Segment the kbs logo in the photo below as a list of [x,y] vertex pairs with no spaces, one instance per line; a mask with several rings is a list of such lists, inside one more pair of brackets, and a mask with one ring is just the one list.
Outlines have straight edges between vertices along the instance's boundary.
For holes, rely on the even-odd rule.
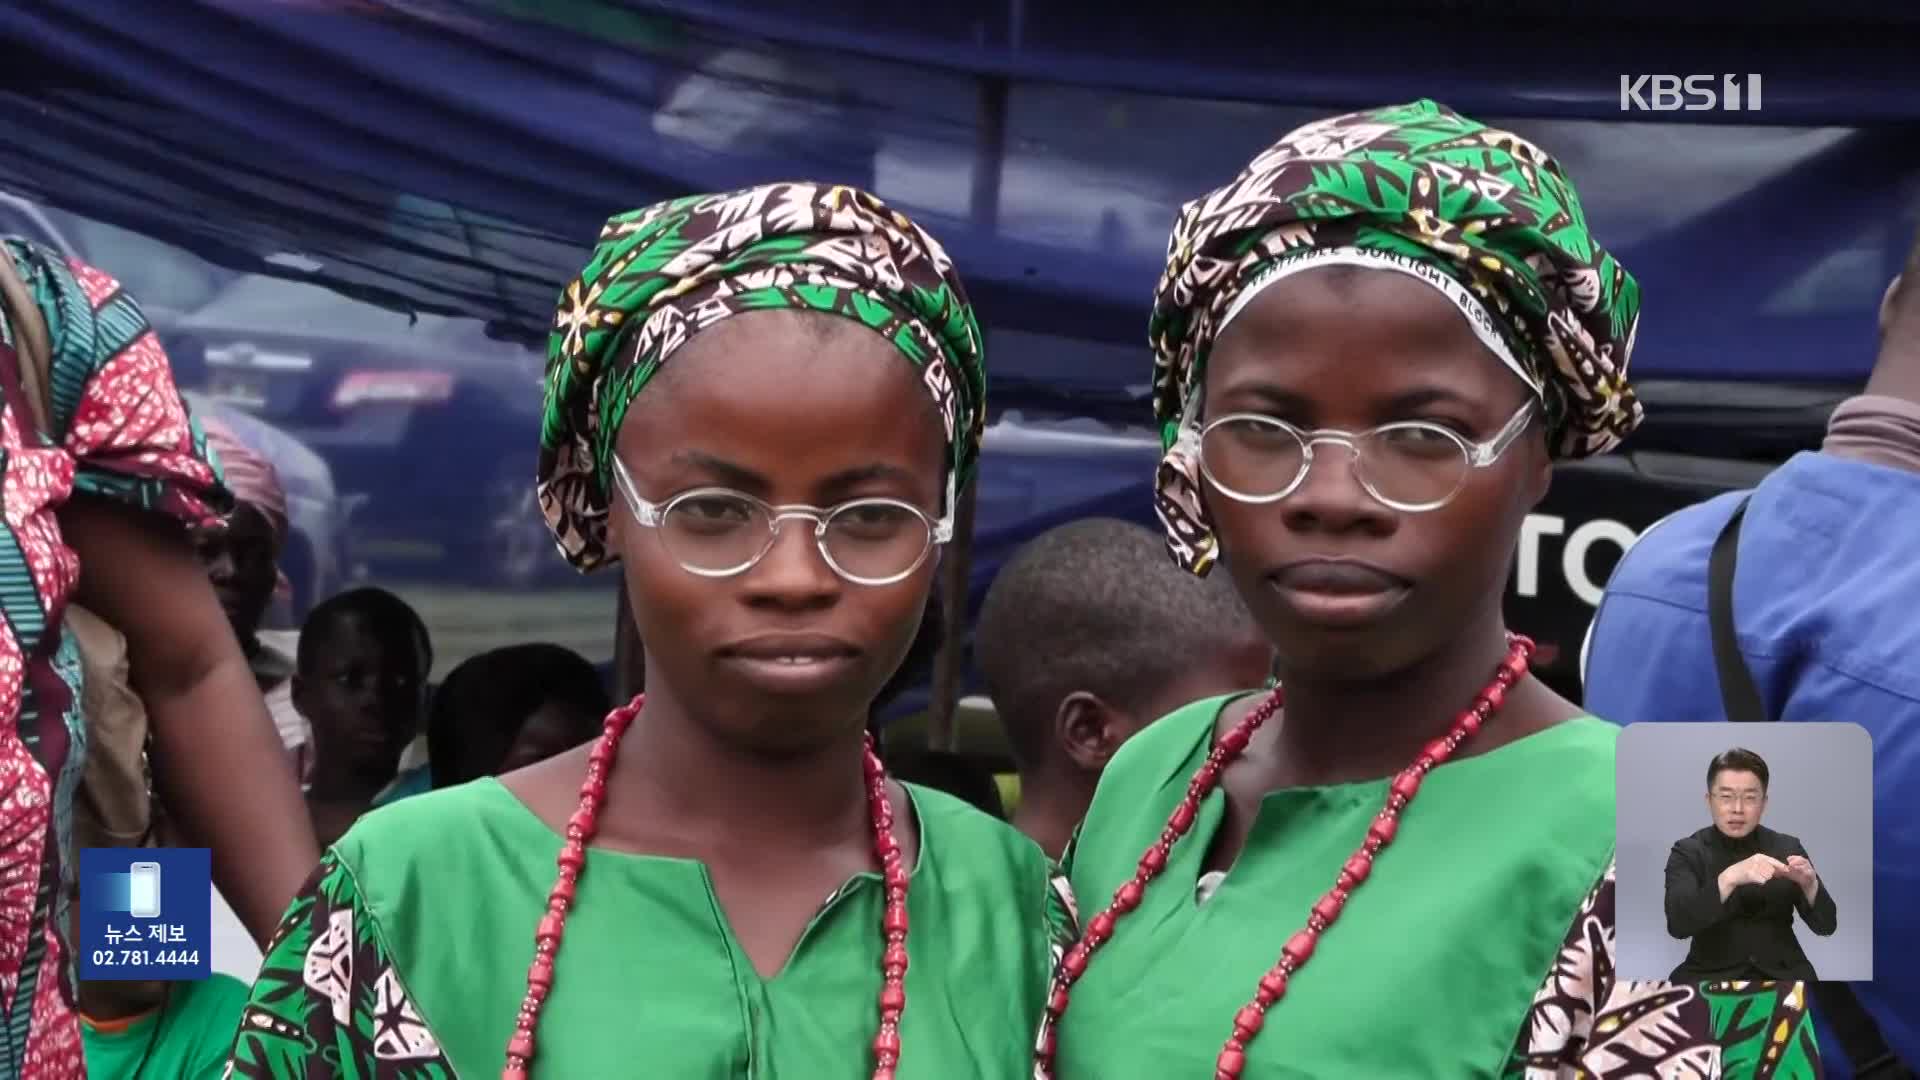
[[1762,76],[1758,74],[1738,75],[1624,75],[1620,76],[1620,110],[1625,111],[1759,111],[1762,106]]

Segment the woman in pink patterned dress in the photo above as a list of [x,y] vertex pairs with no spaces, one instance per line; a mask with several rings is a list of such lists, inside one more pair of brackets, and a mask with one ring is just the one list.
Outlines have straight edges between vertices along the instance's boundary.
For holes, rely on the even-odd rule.
[[78,655],[59,627],[68,602],[83,603],[125,634],[134,683],[149,712],[158,785],[191,843],[213,848],[215,877],[250,930],[262,941],[318,856],[297,789],[255,683],[182,527],[213,518],[229,498],[176,389],[162,348],[137,306],[108,275],[24,241],[5,237],[0,249],[43,317],[49,338],[53,438],[40,435],[22,385],[18,346],[24,332],[0,309],[0,496],[5,528],[0,530],[0,1076],[55,1080],[84,1077],[61,881],[69,875],[71,808],[85,754]]

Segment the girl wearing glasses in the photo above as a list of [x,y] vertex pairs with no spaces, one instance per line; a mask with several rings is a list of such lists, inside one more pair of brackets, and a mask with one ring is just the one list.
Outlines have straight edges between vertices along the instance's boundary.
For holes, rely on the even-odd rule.
[[1156,501],[1177,563],[1196,573],[1227,572],[1279,652],[1279,687],[1195,703],[1152,725],[1112,760],[1068,860],[1085,934],[1063,959],[1042,1037],[1042,1069],[1066,1080],[1142,1080],[1173,1076],[1257,1077],[1746,1075],[1764,1058],[1782,1075],[1811,1075],[1811,1040],[1798,987],[1744,984],[1742,988],[1622,982],[1613,973],[1614,726],[1589,716],[1527,673],[1532,643],[1505,630],[1501,598],[1523,518],[1547,490],[1553,461],[1606,451],[1636,426],[1641,410],[1624,378],[1639,305],[1638,285],[1589,234],[1576,194],[1556,163],[1531,144],[1425,101],[1320,121],[1287,135],[1225,187],[1187,205],[1176,223],[1151,322],[1157,413],[1166,435]]
[[911,646],[983,427],[981,334],[946,254],[930,236],[870,195],[840,186],[786,183],[668,202],[610,220],[585,271],[564,291],[551,335],[539,497],[563,553],[581,570],[618,562],[646,652],[647,694],[611,713],[597,742],[511,774],[411,799],[370,815],[329,852],[266,959],[233,1054],[238,1076],[406,1076],[946,1078],[1024,1078],[1065,915],[1038,847],[955,799],[888,780],[865,739],[869,706]]

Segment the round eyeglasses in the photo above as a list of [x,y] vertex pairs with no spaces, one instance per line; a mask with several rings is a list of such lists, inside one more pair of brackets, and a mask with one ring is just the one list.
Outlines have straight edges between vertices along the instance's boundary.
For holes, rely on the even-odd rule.
[[828,566],[840,577],[855,584],[877,586],[902,582],[922,565],[935,545],[950,542],[954,527],[950,516],[935,520],[909,502],[883,497],[855,499],[825,508],[803,505],[775,505],[735,490],[711,486],[684,491],[658,505],[639,495],[623,462],[613,460],[616,485],[638,523],[656,529],[668,553],[690,574],[721,579],[747,572],[771,550],[785,521],[796,519],[813,521],[815,544]]
[[1362,487],[1378,502],[1401,512],[1425,512],[1443,507],[1459,493],[1474,470],[1490,466],[1510,448],[1531,421],[1536,407],[1529,401],[1489,441],[1476,443],[1440,424],[1424,421],[1394,422],[1356,433],[1334,429],[1307,429],[1258,413],[1234,413],[1210,420],[1198,432],[1200,466],[1207,480],[1222,493],[1244,503],[1270,503],[1286,498],[1303,484],[1313,463],[1316,445],[1331,443],[1346,446],[1354,457],[1354,472]]

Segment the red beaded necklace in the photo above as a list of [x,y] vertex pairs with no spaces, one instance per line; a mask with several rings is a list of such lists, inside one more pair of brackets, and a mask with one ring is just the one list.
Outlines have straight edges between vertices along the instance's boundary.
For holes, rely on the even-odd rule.
[[[565,842],[557,859],[558,874],[536,932],[536,952],[527,976],[527,986],[508,1045],[502,1080],[528,1080],[540,1010],[554,982],[554,962],[586,857],[586,846],[595,834],[608,774],[621,739],[645,701],[643,694],[610,713],[592,749],[578,807],[568,820]],[[893,836],[893,812],[884,769],[868,737],[865,750],[864,773],[875,851],[882,868],[885,894],[883,972],[878,1031],[873,1042],[874,1080],[893,1080],[900,1053],[899,1023],[906,1004],[904,977],[908,963],[906,944],[908,925],[907,897],[908,873],[900,847]]]
[[[1279,960],[1260,980],[1253,1000],[1235,1014],[1232,1033],[1216,1058],[1215,1080],[1236,1080],[1244,1070],[1246,1046],[1262,1028],[1266,1012],[1285,994],[1289,978],[1310,960],[1319,937],[1334,922],[1351,892],[1368,878],[1373,859],[1395,836],[1400,815],[1415,796],[1425,775],[1450,757],[1504,701],[1508,689],[1526,673],[1534,642],[1521,635],[1509,635],[1510,652],[1472,705],[1459,715],[1448,734],[1427,744],[1417,758],[1392,781],[1386,803],[1369,828],[1366,839],[1344,865],[1334,886],[1313,905],[1305,927],[1287,940]],[[1202,801],[1217,786],[1225,768],[1244,752],[1254,732],[1280,708],[1283,692],[1278,688],[1219,740],[1190,782],[1185,796],[1172,813],[1159,839],[1143,853],[1134,876],[1117,889],[1110,904],[1087,924],[1081,939],[1063,958],[1047,1004],[1037,1065],[1041,1077],[1052,1077],[1058,1023],[1068,1007],[1072,987],[1083,974],[1092,955],[1111,937],[1117,921],[1139,905],[1148,886],[1165,868],[1172,847],[1192,828]]]

